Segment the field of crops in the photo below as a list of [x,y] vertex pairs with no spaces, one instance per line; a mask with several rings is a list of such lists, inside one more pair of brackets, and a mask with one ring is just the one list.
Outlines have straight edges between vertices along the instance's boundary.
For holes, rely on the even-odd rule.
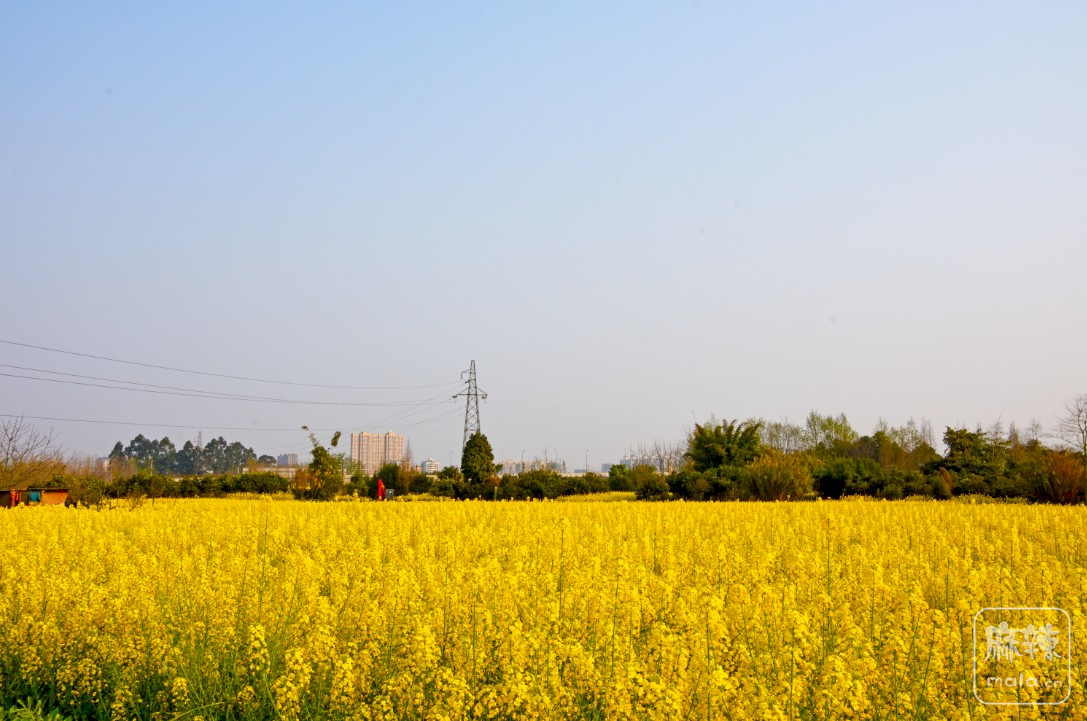
[[[1069,612],[1072,629],[1087,628],[1087,509],[951,502],[681,503],[410,503],[201,500],[164,502],[108,511],[32,507],[0,512],[3,565],[0,571],[0,699],[7,706],[27,698],[71,717],[121,718],[605,719],[1084,718],[1078,655],[1071,657],[1071,700],[1049,709],[981,706],[973,693],[973,616],[985,606],[1057,606]],[[1024,688],[1020,700],[1059,700],[1067,689]]]

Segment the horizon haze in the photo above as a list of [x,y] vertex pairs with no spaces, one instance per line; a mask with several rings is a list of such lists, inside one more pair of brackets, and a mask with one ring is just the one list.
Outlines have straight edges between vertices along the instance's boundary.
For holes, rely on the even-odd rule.
[[1069,399],[1087,392],[1087,336],[1083,328],[1087,167],[1087,8],[1080,4],[875,7],[842,2],[803,9],[757,3],[666,5],[560,3],[507,6],[424,4],[367,7],[9,5],[0,11],[0,138],[0,252],[6,288],[0,355],[0,414],[94,422],[32,420],[71,452],[100,456],[139,433],[181,444],[201,430],[273,455],[310,448],[302,428],[403,433],[416,460],[459,461],[464,405],[452,397],[471,360],[478,365],[482,425],[498,460],[558,454],[572,469],[617,461],[631,445],[680,441],[689,427],[710,417],[802,421],[809,411],[846,416],[863,435],[882,418],[894,425],[927,418],[939,439],[946,425],[1054,423]]

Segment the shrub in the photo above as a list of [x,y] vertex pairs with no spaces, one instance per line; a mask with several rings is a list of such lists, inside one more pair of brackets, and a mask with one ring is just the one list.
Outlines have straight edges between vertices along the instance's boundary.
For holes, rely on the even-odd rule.
[[964,473],[954,477],[953,493],[956,495],[991,495],[991,490],[989,485],[983,477],[970,473]]
[[710,492],[710,484],[703,473],[695,470],[691,467],[686,467],[669,475],[666,480],[670,491],[674,497],[698,501],[706,499]]
[[937,474],[930,477],[930,481],[932,492],[932,496],[941,500],[947,500],[952,498],[952,492],[944,474]]
[[602,493],[609,491],[609,483],[606,477],[591,472],[580,476],[575,476],[562,479],[560,495],[564,496],[571,495],[582,495]]
[[781,500],[806,498],[812,493],[813,481],[805,458],[796,454],[788,455],[777,453],[768,453],[741,470],[743,490],[748,497],[760,500]]
[[1071,453],[1058,451],[1050,451],[1040,460],[1034,462],[1026,469],[1025,474],[1033,497],[1042,501],[1061,504],[1075,504],[1084,501],[1083,470],[1080,459]]
[[615,464],[610,467],[608,474],[609,491],[629,491],[633,490],[629,476],[629,471],[625,465],[619,464]]
[[832,460],[818,468],[813,474],[815,487],[821,497],[828,498],[839,498],[845,495],[877,495],[886,482],[882,469],[874,460],[863,458],[843,458]]
[[523,490],[521,494],[515,494],[506,497],[524,497],[540,499],[557,497],[564,483],[564,479],[556,472],[549,470],[533,470],[505,479],[505,486],[512,489],[518,487]]
[[446,498],[457,498],[457,482],[449,478],[442,478],[440,477],[431,483],[430,489],[429,493],[434,496]]
[[336,497],[343,489],[342,475],[320,475],[308,469],[300,468],[296,473],[291,484],[291,492],[297,500],[310,500],[329,501]]
[[667,500],[670,496],[669,485],[653,466],[643,465],[634,468],[628,475],[637,499],[642,500]]

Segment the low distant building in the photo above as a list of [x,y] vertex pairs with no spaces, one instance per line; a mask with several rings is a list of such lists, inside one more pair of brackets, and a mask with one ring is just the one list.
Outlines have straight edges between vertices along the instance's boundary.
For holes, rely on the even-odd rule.
[[428,458],[420,464],[420,471],[424,474],[430,475],[431,474],[437,474],[441,469],[440,463],[436,460],[432,458]]
[[556,470],[559,466],[554,462],[546,463],[542,460],[521,461],[520,459],[506,459],[502,464],[501,475],[518,475],[528,472],[542,470]]
[[299,466],[281,466],[277,465],[277,466],[266,469],[263,472],[273,473],[281,477],[292,481],[300,469],[301,470]]
[[7,508],[12,508],[18,505],[36,506],[41,505],[63,505],[68,497],[68,489],[62,488],[34,488],[28,487],[18,488],[0,490],[0,507]]

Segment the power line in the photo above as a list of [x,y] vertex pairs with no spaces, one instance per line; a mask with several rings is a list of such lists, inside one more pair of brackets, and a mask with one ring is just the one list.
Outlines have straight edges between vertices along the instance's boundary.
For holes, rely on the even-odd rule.
[[[143,422],[27,415],[23,414],[0,413],[0,417],[61,422],[70,422],[106,425],[139,426],[202,430],[221,430],[275,432],[298,432],[302,425],[288,428],[274,428],[247,426],[220,426],[205,424],[195,425],[168,423]],[[424,411],[447,403],[443,396],[436,396],[426,402],[421,402],[392,414],[367,423],[349,423],[334,427],[322,428],[310,427],[312,431],[328,432],[366,425],[379,426],[394,420],[403,420]],[[425,419],[408,423],[404,428],[419,427],[443,418],[459,416],[460,410],[455,407]],[[428,402],[439,398],[444,398],[439,402]]]
[[361,386],[303,383],[287,381],[266,379],[187,369],[115,358],[67,350],[59,349],[0,339],[0,343],[8,345],[61,354],[81,357],[161,370],[252,382],[305,387],[347,390],[402,390],[445,387],[451,384],[445,383],[399,386]]
[[[282,399],[278,398],[207,390],[131,381],[120,379],[102,377],[6,364],[0,364],[0,367],[5,368],[70,377],[136,386],[177,391],[196,394],[217,396],[233,399],[256,400],[274,402],[309,403],[310,401],[294,399]],[[416,402],[413,400],[376,403],[372,405],[396,405]],[[446,388],[452,388],[461,385],[462,381],[447,383]],[[315,403],[324,403],[319,400]],[[28,378],[24,376],[12,376]],[[135,390],[121,388],[125,390]]]
[[362,425],[366,425],[375,428],[379,427],[394,421],[402,421],[406,418],[410,417],[427,409],[439,406],[446,401],[415,405],[415,411],[410,408],[394,412],[386,416]]
[[[189,425],[185,424],[141,422],[59,417],[18,414],[0,413],[0,417],[59,422],[68,422],[107,425],[140,426],[145,427],[171,428],[191,430],[217,430],[271,432],[297,432],[301,430],[301,426],[286,428],[275,428],[244,426]],[[459,408],[455,408],[450,411],[445,411],[425,419],[407,424],[404,428],[412,428],[426,425],[442,419],[456,417],[460,414]],[[324,432],[342,430],[342,427],[310,428],[313,432]]]
[[459,408],[454,408],[450,411],[444,411],[424,419],[401,425],[397,431],[403,431],[428,425],[434,422],[459,417],[460,413]]
[[[402,431],[426,426],[436,422],[440,424],[416,440],[423,440],[460,417],[461,412],[459,408],[449,410],[424,419],[400,426],[397,431]],[[302,452],[309,449],[311,445],[299,443],[288,447],[284,450]],[[325,429],[310,429],[327,431],[342,430],[342,428],[327,428]],[[366,425],[375,426],[381,426],[380,421]]]
[[447,426],[460,416],[459,409],[456,410],[458,411],[447,420],[416,439],[417,443],[429,437],[438,431]]
[[[373,402],[323,401],[285,399],[264,397],[218,394],[193,389],[193,392],[183,392],[172,390],[158,390],[154,388],[170,388],[163,386],[149,388],[114,386],[55,378],[43,378],[0,372],[0,376],[38,381],[107,389],[175,396],[247,402],[279,403],[293,405],[310,405],[368,407],[380,407],[409,406],[441,398],[442,395],[420,400]],[[134,385],[138,384],[123,381],[113,381]],[[452,387],[458,384],[446,384],[446,387]],[[41,372],[52,373],[50,370]]]
[[[364,427],[379,428],[394,421],[401,422],[406,419],[441,404],[420,404],[420,406],[413,409],[400,410],[388,416],[363,424],[346,424],[346,428],[359,428]],[[419,426],[442,419],[448,413],[451,418],[459,416],[460,410],[453,407],[450,411],[444,411],[428,419],[413,422],[400,427],[400,430]],[[343,428],[329,428],[324,430],[343,430]],[[298,449],[303,450],[309,446],[298,446]]]
[[187,392],[219,396],[228,398],[258,400],[279,400],[265,397],[205,390],[130,381],[118,379],[63,372],[0,363],[0,367],[4,368],[56,375],[128,385]]
[[[293,432],[300,431],[301,426],[290,428],[275,428],[199,425],[170,424],[104,420],[21,415],[2,413],[0,417],[61,422],[72,422],[94,424],[136,426],[168,428],[204,430],[264,431],[281,432]],[[332,428],[313,428],[312,431],[334,431],[340,429]]]

